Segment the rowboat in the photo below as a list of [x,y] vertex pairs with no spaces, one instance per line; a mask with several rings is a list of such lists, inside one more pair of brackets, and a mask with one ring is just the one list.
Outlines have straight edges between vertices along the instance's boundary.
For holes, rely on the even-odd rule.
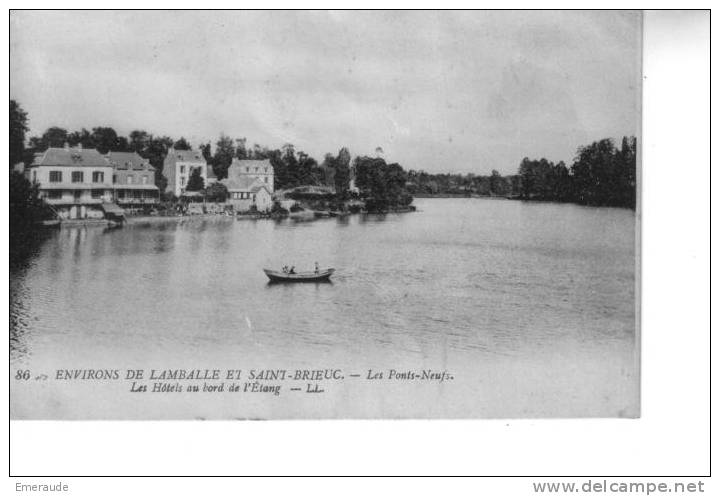
[[335,268],[322,269],[324,270],[305,272],[289,273],[267,269],[263,269],[263,270],[270,280],[272,282],[315,282],[328,281],[330,277],[334,272]]

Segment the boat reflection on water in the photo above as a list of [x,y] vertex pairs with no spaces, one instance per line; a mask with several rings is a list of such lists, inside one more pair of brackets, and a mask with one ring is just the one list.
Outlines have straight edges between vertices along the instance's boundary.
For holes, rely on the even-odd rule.
[[[331,286],[334,284],[332,280],[328,279],[323,280],[309,281],[303,281],[303,286],[310,286],[312,282],[317,286],[322,286],[326,285]],[[278,287],[287,286],[291,285],[295,283],[295,281],[291,282],[287,281],[273,281],[271,280],[266,283],[266,287]]]

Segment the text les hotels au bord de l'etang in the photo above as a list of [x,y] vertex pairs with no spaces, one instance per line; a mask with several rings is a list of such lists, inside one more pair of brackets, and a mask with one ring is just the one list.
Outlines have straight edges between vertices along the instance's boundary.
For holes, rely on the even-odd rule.
[[57,369],[49,375],[45,373],[35,373],[25,369],[16,370],[14,377],[16,381],[63,381],[124,382],[132,393],[268,393],[277,397],[283,392],[316,394],[323,393],[334,384],[353,381],[380,383],[443,383],[454,380],[454,375],[446,370],[424,369],[417,370],[379,369],[368,369],[361,372],[347,372],[338,368],[310,369],[181,369]]

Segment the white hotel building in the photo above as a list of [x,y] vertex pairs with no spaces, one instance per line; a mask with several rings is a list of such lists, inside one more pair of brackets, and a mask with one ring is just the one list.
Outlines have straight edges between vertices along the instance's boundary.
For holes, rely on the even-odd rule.
[[176,150],[171,148],[165,158],[162,173],[168,182],[166,191],[174,193],[174,195],[179,197],[184,192],[191,174],[194,169],[199,168],[202,177],[206,185],[208,181],[207,171],[208,165],[200,151],[188,150]]
[[113,203],[113,167],[96,149],[83,149],[81,145],[76,148],[71,148],[67,145],[63,148],[49,148],[44,152],[36,154],[34,161],[27,170],[28,180],[38,184],[41,197],[54,208],[61,219],[104,218],[104,206]]

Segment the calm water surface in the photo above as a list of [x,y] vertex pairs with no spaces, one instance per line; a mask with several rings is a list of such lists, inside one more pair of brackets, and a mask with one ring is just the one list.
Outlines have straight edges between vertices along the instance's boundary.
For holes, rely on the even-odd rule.
[[[130,394],[126,383],[54,382],[26,384],[13,381],[11,404],[13,418],[202,418],[638,416],[639,394],[635,321],[635,215],[629,210],[484,199],[417,199],[418,213],[361,216],[313,221],[240,221],[230,218],[137,221],[121,230],[108,231],[100,227],[63,228],[55,233],[23,267],[11,270],[10,335],[12,367],[52,375],[57,368],[337,368],[366,375],[368,370],[433,368],[453,372],[455,381],[443,383],[376,383],[359,379],[328,385],[326,394],[234,395]],[[289,264],[309,270],[315,261],[337,268],[331,284],[269,285],[261,269]]]

